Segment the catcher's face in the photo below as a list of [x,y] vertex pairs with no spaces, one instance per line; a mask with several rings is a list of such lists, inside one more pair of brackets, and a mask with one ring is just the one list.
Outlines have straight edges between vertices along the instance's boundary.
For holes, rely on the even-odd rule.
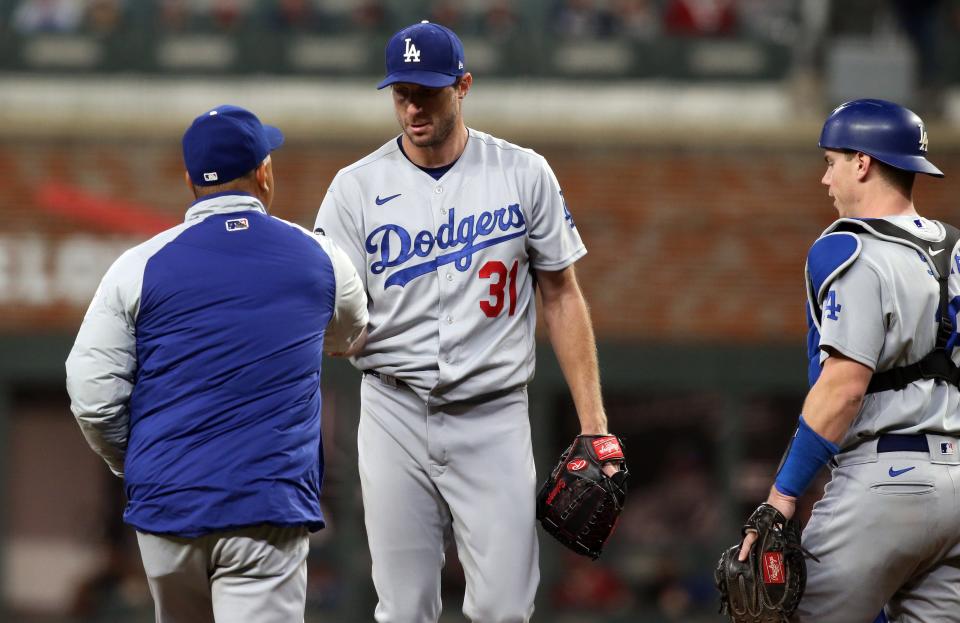
[[397,83],[393,85],[392,92],[396,115],[403,132],[413,145],[424,148],[440,146],[448,140],[456,127],[461,124],[461,101],[468,90],[472,79],[468,72],[453,85],[440,88],[432,88],[410,83]]
[[858,184],[862,176],[861,172],[862,160],[859,153],[850,153],[832,150],[827,150],[823,153],[826,164],[826,170],[820,182],[828,187],[828,194],[834,201],[834,206],[840,217],[856,217],[859,196]]

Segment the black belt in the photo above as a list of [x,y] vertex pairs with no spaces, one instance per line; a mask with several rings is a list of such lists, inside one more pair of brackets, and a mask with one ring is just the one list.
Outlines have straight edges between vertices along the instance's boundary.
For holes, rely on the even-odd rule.
[[373,376],[385,384],[392,387],[400,387],[409,388],[409,384],[398,378],[393,376],[382,374],[374,370],[364,370],[361,374]]
[[929,453],[927,439],[925,434],[883,434],[878,438],[876,451],[880,453],[901,451]]

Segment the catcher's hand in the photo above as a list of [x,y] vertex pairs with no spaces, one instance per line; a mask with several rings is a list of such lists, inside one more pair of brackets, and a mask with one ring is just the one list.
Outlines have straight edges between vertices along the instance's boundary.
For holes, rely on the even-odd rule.
[[721,595],[720,612],[728,615],[733,623],[786,623],[797,607],[805,589],[806,575],[805,551],[800,546],[800,522],[786,519],[784,515],[772,505],[764,503],[757,508],[744,525],[742,536],[755,531],[757,538],[746,559],[740,562],[741,542],[723,552],[715,573],[715,583]]
[[[579,435],[563,454],[537,495],[537,516],[546,531],[574,552],[597,559],[606,541],[612,532],[625,502],[628,473],[620,440],[612,435]],[[604,474],[604,464],[612,463],[621,468],[611,476]]]

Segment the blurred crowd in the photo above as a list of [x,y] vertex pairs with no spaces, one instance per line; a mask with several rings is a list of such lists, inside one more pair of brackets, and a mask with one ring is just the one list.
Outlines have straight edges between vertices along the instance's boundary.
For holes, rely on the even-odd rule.
[[[550,23],[549,31],[560,37],[583,39],[632,38],[649,39],[661,36],[754,36],[779,41],[792,41],[804,31],[870,32],[886,21],[895,21],[910,39],[931,38],[937,20],[960,24],[960,3],[956,0],[888,0],[884,2],[819,0],[544,0],[534,12],[519,0],[429,0],[422,16],[447,25],[461,33],[496,37],[513,32],[524,19],[546,16]],[[147,22],[166,30],[230,30],[247,25],[269,28],[323,32],[342,29],[393,30],[411,10],[400,2],[376,0],[14,0],[9,17],[12,28],[21,33],[54,32],[109,32],[145,15]]]
[[960,38],[960,0],[677,0],[535,0],[426,0],[418,5],[393,0],[15,0],[0,7],[0,34],[6,29],[27,37],[40,33],[74,33],[107,37],[118,33],[143,32],[164,35],[200,33],[270,33],[330,36],[361,34],[385,36],[414,19],[425,18],[449,26],[463,36],[490,43],[511,42],[514,50],[535,49],[538,45],[614,41],[652,46],[664,40],[716,39],[748,40],[788,50],[793,73],[821,72],[828,38],[857,37],[863,40],[902,41],[914,51],[919,92],[936,91],[960,71],[956,43]]
[[[415,4],[394,0],[16,0],[0,5],[0,35],[7,30],[25,37],[38,34],[69,33],[100,37],[135,32],[161,36],[183,34],[254,34],[338,36],[362,34],[384,37],[415,19],[425,18],[449,26],[462,36],[494,45],[506,41],[513,57],[551,45],[616,42],[638,45],[649,51],[667,39],[676,42],[696,40],[749,40],[770,54],[772,47],[787,51],[789,75],[822,73],[828,40],[845,37],[878,42],[900,41],[913,50],[920,100],[960,75],[957,43],[960,39],[960,0],[683,0],[426,0]],[[645,75],[642,68],[658,63],[652,58],[633,62],[634,71],[609,69],[603,75]],[[766,73],[765,78],[783,76],[784,72]],[[529,65],[513,62],[518,71]]]

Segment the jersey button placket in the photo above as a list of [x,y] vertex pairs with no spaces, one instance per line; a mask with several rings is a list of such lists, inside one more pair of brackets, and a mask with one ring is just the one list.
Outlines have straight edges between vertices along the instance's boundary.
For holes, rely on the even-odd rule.
[[[453,310],[458,295],[453,274],[454,266],[448,265],[437,269],[437,278],[440,284],[439,289],[439,304],[440,320],[438,330],[439,334],[438,347],[438,362],[440,369],[440,382],[452,378],[452,374],[444,369],[453,359],[452,349],[456,343]],[[447,223],[451,209],[446,206],[443,185],[436,185],[433,190],[434,196],[432,201],[434,208],[434,215],[439,214],[439,218],[434,218],[438,228],[443,224]],[[441,255],[454,249],[438,249],[434,253]],[[452,235],[456,236],[455,229]]]
[[[449,365],[452,359],[451,352],[452,348],[454,319],[452,315],[448,314],[442,318],[441,327],[441,333],[439,359],[441,363]],[[444,332],[442,328],[448,328]]]

